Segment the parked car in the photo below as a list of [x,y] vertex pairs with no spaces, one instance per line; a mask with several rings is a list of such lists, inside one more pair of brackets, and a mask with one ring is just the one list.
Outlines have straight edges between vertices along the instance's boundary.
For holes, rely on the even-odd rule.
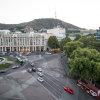
[[38,71],[41,72],[42,72],[42,69],[41,68],[37,68]]
[[0,73],[5,73],[7,71],[5,70],[0,70]]
[[10,55],[10,57],[15,57],[12,55]]
[[45,52],[45,54],[50,55],[52,54],[49,52]]
[[44,75],[40,72],[37,72],[37,74],[41,77]]
[[39,82],[43,82],[44,81],[43,78],[39,77],[37,79]]
[[33,63],[31,63],[31,66],[34,67],[36,65]]
[[33,66],[32,71],[36,72],[36,70]]
[[32,69],[30,68],[28,68],[28,72],[31,73],[32,71]]
[[20,67],[17,65],[15,66],[13,66],[12,69],[15,69]]
[[70,93],[71,94],[75,93],[74,92],[72,89],[66,86],[65,88],[64,86],[64,90]]
[[22,57],[21,53],[19,56]]

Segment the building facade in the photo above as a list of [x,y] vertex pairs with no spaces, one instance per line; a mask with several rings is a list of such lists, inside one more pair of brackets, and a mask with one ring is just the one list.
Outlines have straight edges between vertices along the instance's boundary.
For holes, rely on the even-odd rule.
[[68,28],[67,30],[67,34],[80,34],[80,29]]
[[35,51],[40,50],[38,51],[46,50],[47,42],[47,40],[46,40],[44,35],[43,34],[35,33],[21,33],[17,34],[9,33],[0,33],[0,51]]
[[52,34],[57,37],[58,41],[60,41],[64,38],[66,37],[66,32],[65,28],[59,27],[61,26],[58,26],[52,29],[48,29],[47,31],[47,34]]
[[96,40],[100,40],[100,26],[98,31],[97,29],[96,36]]

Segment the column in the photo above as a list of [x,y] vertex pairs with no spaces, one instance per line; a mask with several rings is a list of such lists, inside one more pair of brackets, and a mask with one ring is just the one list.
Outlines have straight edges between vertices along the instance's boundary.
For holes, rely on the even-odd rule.
[[36,50],[37,42],[36,35],[35,38],[35,52]]
[[6,46],[5,48],[4,46],[5,50],[3,51],[6,51]]
[[30,36],[29,38],[29,52],[30,50]]
[[19,52],[20,50],[20,45],[19,47]]
[[24,50],[24,45],[23,47],[23,52]]
[[2,53],[3,51],[3,46],[2,48]]
[[25,50],[26,45],[25,42],[25,36],[24,38],[24,52]]

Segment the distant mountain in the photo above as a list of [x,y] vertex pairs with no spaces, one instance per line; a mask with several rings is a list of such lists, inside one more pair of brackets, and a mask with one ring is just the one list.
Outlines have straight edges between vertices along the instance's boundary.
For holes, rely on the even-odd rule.
[[58,19],[50,18],[42,18],[40,19],[36,19],[32,21],[18,24],[1,24],[0,22],[0,29],[11,29],[9,30],[18,29],[23,29],[27,27],[32,28],[35,30],[46,29],[51,29],[59,24],[60,26],[65,28],[67,30],[69,28],[77,29],[81,29],[81,28],[71,24]]

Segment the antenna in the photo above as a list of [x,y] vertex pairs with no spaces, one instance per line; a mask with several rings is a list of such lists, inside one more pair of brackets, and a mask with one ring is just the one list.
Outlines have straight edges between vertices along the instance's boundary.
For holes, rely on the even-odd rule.
[[55,8],[55,19],[57,19],[56,10]]

